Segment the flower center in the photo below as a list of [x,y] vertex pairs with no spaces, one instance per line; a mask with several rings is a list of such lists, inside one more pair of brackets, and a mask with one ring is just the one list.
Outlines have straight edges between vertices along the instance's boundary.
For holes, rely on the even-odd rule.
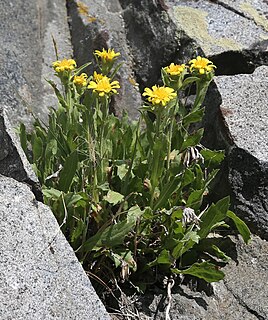
[[202,69],[200,68],[206,68],[208,64],[207,61],[203,60],[199,60],[201,61],[197,61],[195,64],[195,67],[198,68]]
[[112,89],[109,79],[107,77],[103,77],[97,84],[97,90],[99,91],[110,92]]
[[161,100],[166,100],[164,99],[169,98],[169,94],[166,90],[166,89],[162,87],[158,87],[160,88],[157,88],[154,92],[155,97],[159,98]]

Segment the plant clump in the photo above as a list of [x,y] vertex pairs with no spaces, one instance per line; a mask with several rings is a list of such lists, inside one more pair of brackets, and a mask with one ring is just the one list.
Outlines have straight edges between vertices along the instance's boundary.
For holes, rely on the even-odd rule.
[[[208,204],[204,201],[209,191],[211,183],[217,174],[219,165],[224,158],[224,152],[207,149],[201,143],[203,129],[194,125],[201,122],[204,114],[203,102],[209,85],[213,78],[215,66],[206,58],[198,57],[187,64],[177,65],[173,63],[162,69],[163,85],[145,89],[143,95],[146,99],[140,110],[139,121],[130,121],[126,113],[120,120],[108,111],[112,96],[120,92],[120,84],[115,78],[120,65],[117,61],[120,54],[111,49],[94,52],[99,70],[90,75],[83,72],[90,63],[77,68],[74,59],[67,59],[53,63],[55,74],[61,81],[62,90],[52,81],[48,81],[54,90],[59,102],[58,108],[50,108],[48,125],[36,119],[33,131],[27,134],[23,123],[20,128],[21,144],[42,185],[45,201],[52,209],[64,233],[85,269],[109,286],[118,281],[129,281],[142,291],[146,290],[146,286],[156,281],[158,275],[191,275],[209,282],[223,280],[224,274],[220,267],[230,259],[218,243],[224,229],[227,233],[231,221],[246,242],[250,241],[250,233],[244,222],[229,210],[230,198],[226,197],[215,203]],[[185,97],[192,87],[196,90],[191,107]]]

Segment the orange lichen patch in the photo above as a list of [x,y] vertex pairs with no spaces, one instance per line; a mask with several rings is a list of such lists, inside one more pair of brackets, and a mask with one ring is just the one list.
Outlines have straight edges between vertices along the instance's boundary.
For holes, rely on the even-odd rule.
[[87,21],[90,23],[92,23],[96,21],[98,19],[96,17],[92,16],[88,16]]
[[134,78],[130,77],[128,79],[130,84],[134,85],[132,86],[137,86],[138,85]]
[[85,15],[85,16],[89,15],[89,10],[88,6],[83,3],[84,2],[78,1],[77,3],[78,11],[81,15]]

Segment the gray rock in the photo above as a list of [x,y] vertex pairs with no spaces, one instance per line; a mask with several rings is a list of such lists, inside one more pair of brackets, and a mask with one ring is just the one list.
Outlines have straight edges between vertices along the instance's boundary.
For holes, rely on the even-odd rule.
[[18,137],[15,133],[9,122],[5,111],[0,109],[0,151],[1,149],[0,158],[0,174],[16,179],[18,181],[23,182],[31,186],[32,190],[35,195],[37,200],[42,200],[42,194],[40,185],[37,178],[34,173],[20,145]]
[[119,95],[114,96],[114,102],[113,107],[116,114],[120,116],[125,109],[132,119],[137,118],[139,113],[138,109],[141,105],[141,97],[138,86],[135,79],[133,63],[133,59],[127,43],[126,33],[124,27],[124,21],[121,13],[122,9],[119,1],[104,1],[84,0],[83,2],[79,1],[71,1],[69,7],[69,13],[71,18],[72,34],[72,40],[74,48],[74,54],[80,66],[89,61],[94,61],[93,53],[96,49],[101,50],[104,48],[114,48],[116,52],[120,52],[121,56],[117,61],[124,62],[117,75],[117,79],[119,80],[121,87],[119,91]]
[[167,66],[172,62],[183,63],[188,62],[189,60],[196,51],[197,47],[195,41],[185,34],[184,30],[178,27],[170,17],[169,12],[167,12],[164,5],[159,5],[164,1],[154,1],[148,0],[132,1],[119,0],[124,10],[122,14],[124,18],[128,41],[135,63],[135,75],[142,91],[147,86],[152,86],[160,81],[160,76],[161,68]]
[[46,320],[53,319],[75,319],[79,320],[86,319],[110,319],[102,304],[98,298],[89,280],[84,272],[73,251],[63,236],[53,215],[48,207],[36,201],[33,194],[27,186],[7,177],[0,176],[0,254],[1,258],[0,267],[0,316],[1,320],[26,319]]
[[[66,1],[50,0],[39,1],[40,31],[42,42],[42,71],[41,75],[42,91],[41,98],[42,96],[42,104],[44,107],[44,118],[48,113],[48,107],[57,106],[58,102],[51,87],[46,81],[46,79],[52,79],[53,69],[51,68],[52,62],[58,60],[57,55],[60,60],[66,58],[68,59],[73,56],[73,52],[67,14]],[[55,41],[57,50],[57,54],[56,54],[52,38]],[[58,78],[54,77],[53,81],[57,82]],[[38,115],[39,119],[40,115]]]
[[[225,148],[227,151],[227,158],[221,180],[216,190],[219,196],[226,194],[231,194],[234,211],[242,217],[249,224],[251,230],[268,240],[268,159],[267,136],[268,115],[266,102],[268,98],[267,90],[268,84],[268,66],[263,66],[256,69],[253,74],[249,74],[229,76],[220,76],[215,78],[216,88],[214,88],[214,95],[211,90],[211,98],[207,100],[208,109],[207,110],[208,117],[207,122],[210,126],[206,137],[208,144],[220,148]],[[220,107],[221,115],[216,115]]]
[[[235,247],[233,253],[229,253],[237,261],[233,261],[223,269],[226,275],[224,280],[217,283],[212,284],[210,290],[194,290],[185,285],[179,287],[173,286],[172,293],[171,309],[169,313],[171,320],[202,320],[206,319],[215,320],[233,320],[244,319],[246,320],[267,319],[268,309],[267,303],[268,295],[267,287],[263,285],[268,282],[268,257],[267,253],[268,245],[267,241],[254,237],[252,243],[247,246],[240,240],[232,239],[235,243]],[[153,295],[149,295],[140,299],[141,305],[137,304],[137,307],[143,309],[140,319],[165,319],[165,313],[167,302],[165,294],[159,290],[157,294]]]
[[[168,1],[169,7],[169,15],[176,24],[178,28],[182,29],[190,38],[194,39],[204,52],[206,56],[212,56],[231,51],[239,51],[249,49],[258,43],[268,38],[268,29],[267,20],[251,5],[251,1],[226,1],[233,3],[228,6],[224,1],[192,1],[185,0],[181,1]],[[243,14],[244,9],[252,19]],[[238,6],[242,11],[231,9]],[[263,4],[262,9],[264,12],[267,5]],[[260,3],[262,1],[256,1]]]
[[263,28],[263,30],[268,31],[268,24],[267,20],[268,14],[268,2],[265,0],[238,0],[234,1],[230,0],[221,0],[220,5],[225,6],[227,9],[247,18],[254,21],[256,25],[257,25]]
[[51,104],[52,89],[44,82],[43,77],[47,76],[48,72],[48,66],[51,62],[56,60],[53,47],[52,36],[54,37],[58,45],[60,57],[71,54],[70,37],[67,23],[66,6],[64,1],[47,0],[37,1],[15,1],[3,0],[0,4],[0,37],[1,41],[0,52],[0,69],[1,75],[0,84],[1,106],[7,109],[8,117],[14,127],[21,121],[28,125],[31,123],[31,113],[43,120],[47,119],[47,106]]
[[221,76],[214,78],[222,99],[221,108],[223,112],[226,111],[225,120],[231,135],[236,145],[260,160],[263,162],[268,162],[268,147],[267,142],[268,134],[266,129],[268,124],[268,116],[266,100],[268,97],[267,89],[268,85],[268,66],[263,66],[256,69],[254,73],[249,75]]

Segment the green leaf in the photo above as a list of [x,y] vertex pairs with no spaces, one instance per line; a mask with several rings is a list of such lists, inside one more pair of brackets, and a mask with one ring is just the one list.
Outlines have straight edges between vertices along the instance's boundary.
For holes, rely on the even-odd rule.
[[181,185],[180,180],[181,182],[181,174],[177,174],[169,183],[167,183],[161,191],[160,194],[159,198],[154,207],[154,210],[166,206],[167,203],[169,198],[171,197],[171,195],[179,189]]
[[184,239],[179,240],[177,245],[175,247],[172,252],[172,256],[177,260],[180,257],[186,252],[190,249],[197,243],[198,243],[200,238],[196,232],[194,231],[188,231],[183,238]]
[[105,200],[111,204],[115,205],[116,204],[121,202],[124,198],[125,197],[121,194],[117,192],[111,190],[110,189],[105,197],[104,195],[104,200]]
[[183,89],[185,89],[188,85],[193,83],[194,82],[200,81],[200,78],[196,77],[189,77],[184,80],[182,86],[183,84]]
[[116,252],[111,252],[110,256],[113,261],[115,262],[115,266],[118,267],[121,265],[122,267],[122,262],[124,262],[135,272],[137,268],[137,265],[133,256],[132,252],[129,249],[128,251],[116,250]]
[[127,164],[124,164],[117,166],[117,171],[118,175],[121,180],[124,178],[128,171],[128,169],[126,165]]
[[44,188],[43,190],[42,188],[42,191],[45,197],[48,198],[52,198],[56,200],[60,197],[61,197],[62,193],[62,192],[56,189],[52,188],[48,189]]
[[250,242],[251,238],[251,234],[249,229],[243,220],[242,220],[233,212],[229,210],[227,212],[227,216],[231,219],[232,219],[236,226],[244,241],[247,245]]
[[208,282],[210,283],[212,282],[216,282],[222,280],[224,277],[224,273],[220,270],[213,264],[206,261],[204,262],[198,263],[194,263],[190,268],[183,270],[176,269],[172,269],[170,270],[176,274],[188,274],[203,279]]
[[174,260],[170,254],[171,253],[167,250],[165,249],[161,251],[157,258],[148,264],[149,267],[152,267],[159,264],[172,265],[174,262]]
[[205,166],[210,168],[214,168],[219,166],[219,164],[223,161],[225,156],[225,152],[220,150],[218,151],[211,150],[207,149],[204,149],[200,151],[201,154],[204,158],[205,162]]
[[230,198],[229,196],[220,200],[215,204],[211,205],[208,210],[206,210],[201,219],[202,220],[200,224],[200,230],[198,231],[198,235],[199,235],[201,239],[205,238],[209,233],[212,229],[214,225],[222,221],[226,218],[228,207],[229,209]]
[[46,80],[52,87],[53,88],[56,95],[60,104],[63,106],[61,107],[67,108],[67,105],[65,100],[58,89],[56,83],[50,80],[48,80],[46,78]]
[[163,133],[154,143],[153,148],[152,162],[151,175],[150,182],[151,180],[152,187],[153,189],[157,186],[159,182],[159,178],[161,177],[164,167],[164,162],[166,146],[166,137]]
[[186,126],[192,123],[194,123],[198,122],[202,120],[204,114],[205,108],[203,108],[191,112],[186,115],[183,119],[183,125]]
[[81,220],[78,220],[76,226],[72,231],[71,236],[71,242],[75,242],[83,233],[85,227],[85,223]]
[[69,191],[69,189],[73,180],[75,174],[78,167],[78,158],[77,151],[74,151],[67,157],[63,168],[60,172],[59,177],[59,189],[65,192]]
[[181,150],[182,151],[189,147],[193,147],[199,144],[201,139],[203,136],[204,129],[202,128],[198,130],[193,134],[188,136],[184,141],[182,145]]
[[195,170],[195,175],[196,175],[194,183],[192,186],[194,189],[200,189],[204,188],[205,182],[203,171],[199,164],[195,164],[194,168]]
[[200,206],[203,200],[204,189],[200,189],[202,190],[196,190],[192,191],[188,198],[186,203],[186,207],[189,207],[195,210],[199,209]]
[[173,260],[171,256],[169,251],[165,249],[161,251],[157,259],[157,263],[160,264],[166,264],[171,265],[172,262],[173,264]]
[[214,254],[219,258],[225,262],[231,261],[229,260],[232,259],[228,256],[221,250],[215,245],[212,245],[211,247],[213,251]]
[[48,163],[49,163],[50,159],[51,159],[52,155],[56,155],[57,151],[57,141],[55,139],[51,139],[47,144],[46,146],[45,153],[45,158]]
[[81,195],[77,194],[70,193],[66,195],[64,199],[65,199],[66,206],[69,208],[76,204],[76,203],[82,199],[84,198]]
[[182,187],[184,187],[188,185],[193,182],[193,181],[195,178],[195,176],[191,169],[186,168],[185,172],[184,173],[182,184]]
[[84,250],[89,251],[93,250],[97,250],[103,247],[108,248],[113,248],[123,243],[126,236],[133,228],[135,225],[137,220],[143,213],[138,206],[133,206],[135,207],[130,208],[126,219],[116,224],[111,225],[104,230],[101,230],[95,235],[86,241],[83,246]]
[[27,138],[25,125],[22,123],[21,122],[19,130],[20,138],[20,142],[23,150],[26,155],[27,155],[28,151],[27,153]]
[[78,68],[76,70],[75,68],[74,75],[79,75],[81,71],[87,67],[91,64],[91,62],[87,62],[89,63],[86,63]]
[[33,153],[33,162],[37,162],[40,157],[41,159],[41,157],[43,153],[43,143],[41,138],[36,136],[36,135],[31,136],[33,137],[32,147]]

